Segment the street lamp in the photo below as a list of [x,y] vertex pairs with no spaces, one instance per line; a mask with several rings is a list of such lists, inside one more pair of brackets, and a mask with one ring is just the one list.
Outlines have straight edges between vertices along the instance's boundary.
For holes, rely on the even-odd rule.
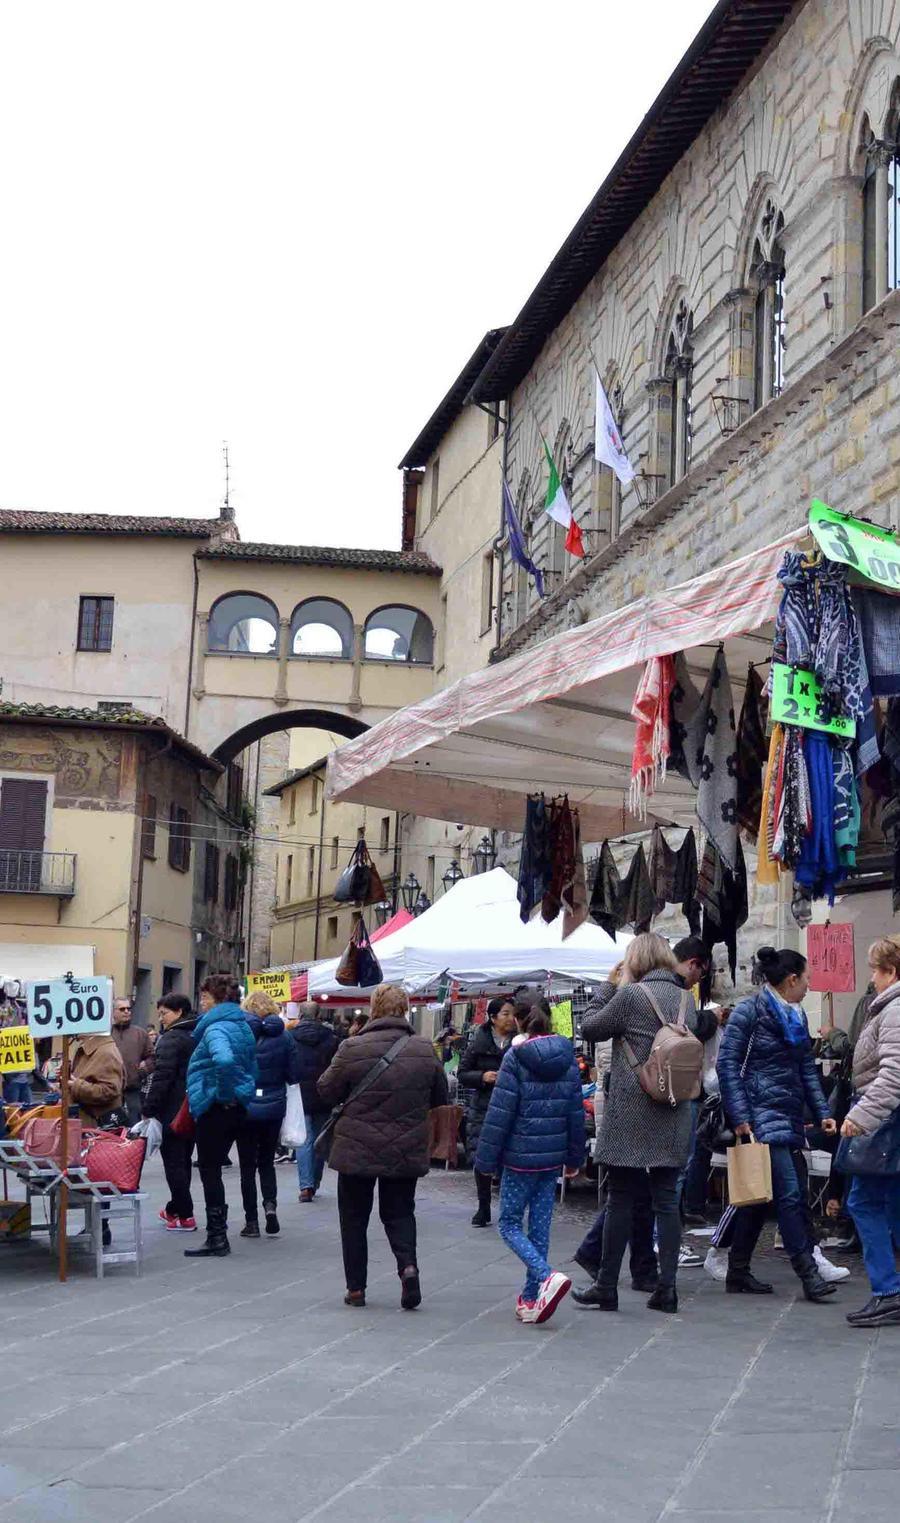
[[482,874],[491,870],[495,865],[497,853],[494,844],[489,836],[485,834],[473,854],[474,864],[474,870],[476,874]]
[[412,910],[413,915],[417,917],[424,913],[431,908],[431,902],[424,890],[421,890],[415,903]]
[[391,917],[392,907],[391,902],[385,899],[372,905],[377,925],[380,928],[384,926]]
[[404,907],[409,913],[414,913],[414,906],[421,890],[421,886],[414,873],[410,872],[407,878],[400,886],[400,891]]
[[463,879],[464,875],[458,860],[455,857],[448,868],[442,875],[441,881],[443,885],[445,892],[452,888]]

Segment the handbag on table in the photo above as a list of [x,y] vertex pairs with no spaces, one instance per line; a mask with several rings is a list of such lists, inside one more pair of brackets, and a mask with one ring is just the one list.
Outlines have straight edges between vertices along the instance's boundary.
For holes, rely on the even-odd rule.
[[96,1184],[109,1184],[122,1193],[132,1193],[138,1190],[147,1147],[146,1140],[142,1137],[130,1138],[124,1130],[120,1132],[97,1130],[88,1132],[85,1138],[81,1156],[81,1163],[89,1180]]
[[[30,1156],[54,1162],[58,1162],[62,1141],[62,1116],[52,1118],[37,1115],[27,1122],[20,1135],[25,1150]],[[67,1123],[67,1167],[77,1163],[82,1152],[83,1140],[82,1124],[77,1117],[69,1117]]]

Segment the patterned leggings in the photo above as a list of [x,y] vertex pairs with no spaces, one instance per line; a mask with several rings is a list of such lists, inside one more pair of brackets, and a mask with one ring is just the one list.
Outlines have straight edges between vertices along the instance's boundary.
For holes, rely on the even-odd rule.
[[[558,1171],[554,1169],[531,1172],[521,1172],[503,1169],[500,1197],[499,1231],[505,1242],[526,1266],[527,1273],[522,1295],[525,1300],[535,1301],[541,1283],[552,1272],[547,1258]],[[528,1212],[528,1231],[522,1230],[526,1208]]]

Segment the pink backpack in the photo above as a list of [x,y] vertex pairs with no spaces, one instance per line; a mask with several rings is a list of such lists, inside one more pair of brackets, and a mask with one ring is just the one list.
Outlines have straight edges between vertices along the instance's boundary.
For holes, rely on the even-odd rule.
[[642,982],[634,986],[647,997],[660,1024],[647,1059],[643,1064],[639,1063],[629,1043],[623,1039],[623,1047],[630,1066],[636,1073],[643,1090],[653,1101],[674,1106],[683,1101],[696,1099],[701,1093],[704,1049],[702,1043],[689,1030],[684,1020],[690,997],[687,992],[683,992],[678,1018],[674,1023],[667,1021],[655,997]]

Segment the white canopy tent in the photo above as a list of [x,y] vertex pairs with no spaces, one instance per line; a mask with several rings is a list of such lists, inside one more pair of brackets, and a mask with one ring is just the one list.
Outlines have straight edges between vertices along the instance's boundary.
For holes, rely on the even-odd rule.
[[[497,868],[488,873],[461,880],[420,917],[375,946],[385,981],[402,984],[409,993],[418,993],[447,978],[469,987],[505,985],[538,981],[550,975],[573,982],[598,982],[605,978],[619,960],[630,937],[620,937],[618,943],[592,922],[584,924],[563,941],[561,914],[549,926],[539,916],[525,924],[520,920],[515,881],[503,868]],[[336,983],[337,959],[315,965],[309,971],[309,997],[336,995],[368,997],[367,991],[352,991]]]

